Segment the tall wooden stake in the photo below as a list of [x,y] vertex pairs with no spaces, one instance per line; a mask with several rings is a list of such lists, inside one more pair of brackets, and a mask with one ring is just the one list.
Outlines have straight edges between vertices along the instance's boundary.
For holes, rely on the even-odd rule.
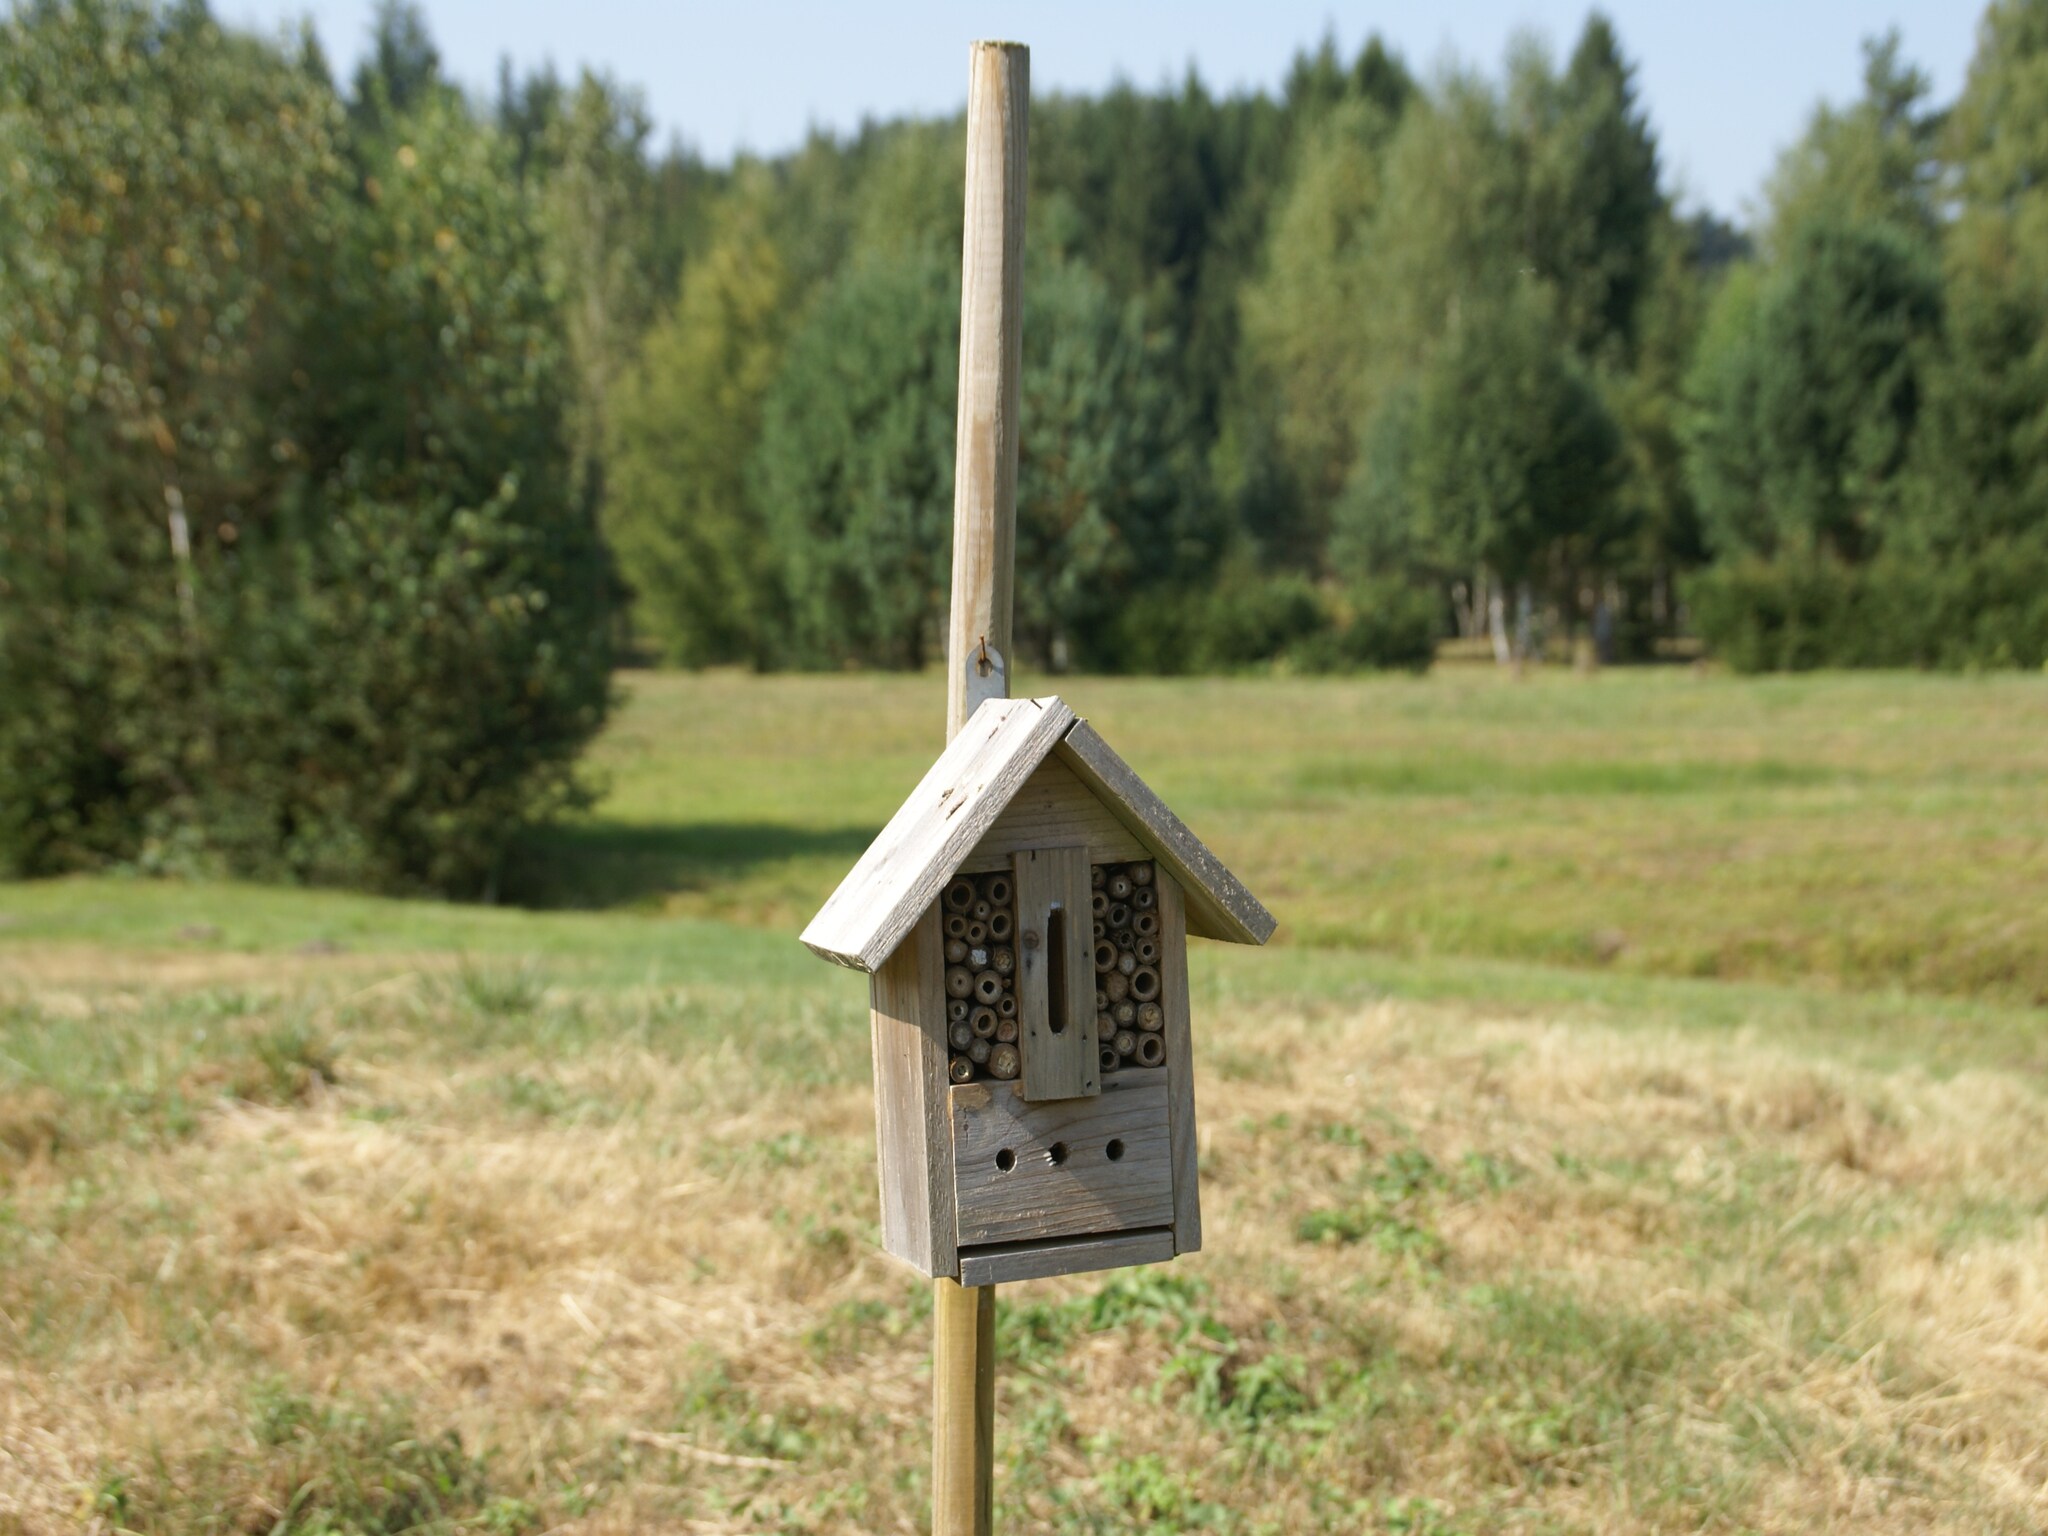
[[1012,621],[1021,354],[1021,293],[1025,211],[1029,57],[1027,48],[1013,43],[977,42],[971,50],[967,128],[966,189],[951,603],[948,637],[948,741],[957,733],[982,700],[1008,696]]
[[[947,737],[949,742],[985,698],[1008,697],[1012,626],[1029,72],[1029,49],[1014,43],[976,42],[970,52],[953,568],[947,652]],[[933,1536],[988,1536],[992,1528],[995,1287],[965,1287],[943,1276],[934,1282]]]

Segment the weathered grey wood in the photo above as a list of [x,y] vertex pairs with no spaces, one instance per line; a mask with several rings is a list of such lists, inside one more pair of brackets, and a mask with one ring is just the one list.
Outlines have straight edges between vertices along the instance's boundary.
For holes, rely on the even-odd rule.
[[954,1182],[944,1023],[943,940],[937,908],[931,908],[906,942],[871,976],[870,988],[883,1249],[928,1276],[955,1274]]
[[987,1285],[1168,1261],[1175,1256],[1173,1232],[1162,1228],[1104,1236],[1011,1244],[966,1250],[961,1256],[962,1284]]
[[1195,1252],[1202,1246],[1198,1183],[1198,1151],[1195,1104],[1185,895],[1178,881],[1162,870],[1156,875],[1157,905],[1161,927],[1161,1003],[1164,1014],[1167,1092],[1174,1208],[1173,1235],[1177,1253]]
[[988,702],[953,740],[803,932],[802,941],[824,959],[872,972],[898,945],[1076,717],[1063,702],[1055,698]]
[[[1012,619],[1029,79],[1029,50],[1014,43],[976,42],[970,51],[952,578],[947,654],[948,755],[1008,699]],[[962,1290],[936,1280],[932,1536],[987,1536],[991,1529],[994,1408],[994,1295],[985,1288]],[[974,782],[932,785],[935,798],[922,812],[940,819],[938,847],[931,849],[932,827],[904,828],[908,844],[926,848],[921,857],[907,848],[896,876],[904,888],[866,891],[849,875],[855,908],[873,905],[886,919],[857,950],[869,968],[894,946],[905,919],[900,903],[927,905],[1035,766],[1020,747],[1017,757],[986,770],[998,794],[985,817],[959,800],[979,793]]]
[[1274,917],[1084,720],[1077,720],[1056,749],[1059,760],[1112,809],[1159,863],[1180,881],[1187,896],[1190,932],[1229,942],[1264,944],[1277,927]]
[[1024,1099],[1035,1102],[1091,1096],[1099,1092],[1100,1062],[1094,991],[1093,947],[1089,851],[1084,847],[1030,849],[1014,856],[1014,877],[1017,889],[1016,973],[1022,1071],[1018,1087]]
[[976,43],[971,52],[956,439],[952,586],[947,645],[949,737],[960,730],[983,698],[1007,696],[1011,644],[1020,390],[1022,267],[1025,228],[1029,77],[1028,50],[1012,43]]
[[961,869],[967,873],[984,873],[1009,868],[1014,854],[1027,848],[1085,844],[1093,863],[1115,863],[1148,857],[1147,850],[1107,807],[1063,763],[1051,758],[1041,763],[984,836]]
[[[1013,1083],[972,1083],[952,1088],[952,1136],[958,1230],[962,1245],[1102,1233],[1172,1224],[1175,1212],[1168,1115],[1168,1083],[1163,1072],[1116,1074],[1097,1097],[1028,1103]],[[1106,1150],[1113,1139],[1122,1143],[1122,1156],[1112,1162]],[[998,1156],[1007,1150],[1011,1167],[1002,1167]]]

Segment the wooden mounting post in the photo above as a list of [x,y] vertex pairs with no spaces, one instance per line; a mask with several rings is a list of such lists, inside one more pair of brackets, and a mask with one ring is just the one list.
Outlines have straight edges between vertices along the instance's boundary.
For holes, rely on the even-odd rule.
[[966,184],[951,602],[947,649],[949,742],[986,697],[1007,697],[1011,649],[1021,357],[1021,304],[1029,80],[1028,49],[1015,43],[979,42],[972,45],[966,131]]
[[[946,656],[949,742],[984,699],[1008,697],[1012,630],[1029,67],[1028,49],[1016,43],[975,42],[970,52],[952,591]],[[995,1287],[965,1287],[943,1276],[934,1281],[933,1536],[989,1536],[992,1524]]]

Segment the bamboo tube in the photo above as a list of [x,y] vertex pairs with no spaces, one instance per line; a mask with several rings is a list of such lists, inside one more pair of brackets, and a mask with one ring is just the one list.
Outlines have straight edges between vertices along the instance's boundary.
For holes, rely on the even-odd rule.
[[1159,929],[1159,920],[1155,911],[1139,911],[1134,914],[1132,928],[1135,933],[1148,937],[1156,935]]
[[987,1040],[994,1037],[998,1020],[996,1012],[992,1007],[983,1006],[974,1008],[969,1016],[968,1025],[973,1036],[978,1039]]
[[1105,974],[1103,989],[1112,1005],[1129,996],[1130,986],[1129,977],[1120,971],[1113,969]]
[[998,947],[993,951],[990,964],[999,976],[1007,978],[1013,975],[1015,967],[1015,955],[1013,950],[1007,947]]
[[1160,978],[1158,970],[1151,967],[1139,967],[1131,973],[1129,986],[1132,996],[1141,1003],[1155,1000],[1160,994]]
[[949,1058],[949,1079],[955,1083],[966,1083],[972,1080],[975,1074],[973,1061],[967,1056],[956,1055]]
[[959,965],[965,962],[968,952],[968,946],[963,938],[950,938],[945,941],[944,951],[947,965]]
[[974,976],[972,984],[974,997],[983,1004],[993,1005],[1003,994],[1002,979],[991,970],[984,970]]
[[947,1006],[947,1017],[949,1023],[965,1022],[969,1018],[971,1005],[966,998],[949,998]]
[[1106,1009],[1097,1013],[1098,1042],[1108,1042],[1113,1035],[1116,1027],[1113,1018]]
[[1106,1073],[1118,1070],[1121,1065],[1121,1060],[1112,1046],[1105,1046],[1100,1048],[1100,1070]]
[[977,973],[991,968],[991,951],[986,944],[969,946],[967,958],[964,963],[969,970]]
[[1105,913],[1105,919],[1113,931],[1127,929],[1130,924],[1130,909],[1126,903],[1120,901],[1111,903]]
[[948,1025],[948,1043],[957,1051],[965,1051],[971,1043],[974,1037],[970,1023],[964,1021]]
[[1132,999],[1127,998],[1113,1004],[1111,1010],[1112,1021],[1118,1028],[1128,1028],[1134,1024],[1137,1005]]
[[1156,907],[1156,891],[1149,887],[1139,887],[1132,893],[1131,904],[1138,911],[1151,911]]
[[995,942],[1007,941],[1012,934],[1013,922],[1010,912],[1003,908],[997,908],[986,923],[990,939]]
[[993,905],[986,898],[981,898],[974,901],[968,911],[971,920],[985,924],[994,911]]
[[1108,878],[1106,889],[1112,901],[1121,902],[1128,899],[1135,887],[1128,875],[1120,871]]
[[1126,866],[1125,872],[1131,880],[1134,886],[1141,888],[1152,886],[1154,879],[1154,866],[1148,861],[1139,861]]
[[1164,1035],[1157,1033],[1146,1033],[1139,1036],[1136,1054],[1136,1058],[1140,1065],[1153,1068],[1163,1063],[1165,1055]]
[[1105,918],[1109,908],[1109,902],[1105,891],[1097,890],[1091,895],[1091,911],[1093,916],[1097,918]]
[[954,880],[946,889],[943,900],[947,910],[957,913],[966,913],[974,902],[976,893],[972,881],[963,876]]
[[968,1047],[968,1058],[976,1064],[985,1064],[992,1053],[992,1041],[984,1038],[975,1038]]
[[1095,863],[1091,868],[1091,889],[1101,890],[1106,885],[1107,877],[1107,870],[1105,866]]
[[986,898],[997,908],[1006,907],[1011,903],[1012,891],[1008,877],[998,873],[989,877],[985,889]]
[[967,930],[967,920],[964,915],[957,913],[949,913],[944,920],[945,933],[949,939],[958,939],[964,942]]
[[1139,968],[1135,953],[1129,949],[1119,949],[1117,964],[1117,971],[1126,977],[1132,976]]
[[987,928],[985,923],[970,919],[967,923],[964,936],[971,947],[987,943]]
[[1157,1002],[1146,1002],[1139,1005],[1135,1021],[1141,1031],[1159,1031],[1163,1029],[1164,1016],[1162,1007]]
[[1113,1046],[1120,1057],[1130,1058],[1137,1051],[1137,1035],[1129,1030],[1118,1030],[1113,1038]]
[[1010,1080],[1017,1076],[1022,1062],[1015,1044],[1001,1043],[992,1050],[988,1066],[992,1075],[999,1079]]
[[946,990],[949,996],[956,998],[965,998],[973,991],[973,974],[962,965],[947,968],[945,979]]
[[998,1009],[998,1020],[995,1038],[999,1043],[1014,1043],[1019,1037],[1019,1025],[1013,1013],[1006,1015]]
[[1092,922],[1092,937],[1094,941],[1099,942],[1107,936],[1108,931],[1106,922],[1098,918]]
[[1136,935],[1130,930],[1121,930],[1111,935],[1111,940],[1116,946],[1120,952],[1135,952],[1136,942]]
[[1112,972],[1115,967],[1117,950],[1110,943],[1104,941],[1097,944],[1094,951],[1094,965],[1098,973]]
[[1159,945],[1156,939],[1140,937],[1132,949],[1142,966],[1155,965],[1159,958]]
[[1095,1000],[1096,1010],[1098,1014],[1108,1011],[1109,1001],[1106,991],[1099,986],[1095,993]]
[[1016,1018],[1018,1005],[1014,993],[1006,992],[999,998],[994,1006],[999,1018],[1004,1019]]

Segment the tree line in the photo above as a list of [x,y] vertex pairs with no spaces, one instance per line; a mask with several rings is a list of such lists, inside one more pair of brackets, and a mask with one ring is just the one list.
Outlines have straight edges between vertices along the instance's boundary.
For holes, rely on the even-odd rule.
[[[637,94],[603,75],[505,71],[483,99],[453,86],[418,10],[386,0],[361,67],[340,81],[309,34],[270,40],[220,25],[197,0],[24,0],[0,28],[0,864],[35,871],[119,861],[475,892],[493,888],[516,830],[580,799],[576,755],[602,722],[621,653],[686,665],[917,667],[937,654],[947,585],[963,152],[961,120],[894,120],[722,166],[656,140]],[[1122,672],[1425,665],[1446,636],[1509,660],[1573,645],[1627,660],[1691,635],[1734,665],[2039,665],[2048,658],[2048,149],[2048,0],[1995,0],[1960,98],[1940,105],[1892,37],[1869,42],[1860,99],[1816,112],[1743,230],[1681,209],[1616,31],[1595,12],[1562,58],[1524,39],[1499,69],[1418,76],[1382,42],[1305,49],[1276,90],[1218,97],[1198,80],[1033,103],[1016,641],[1036,665]]]
[[[1217,98],[1192,76],[1176,87],[1033,104],[1017,634],[1032,660],[1053,667],[1155,671],[1425,664],[1440,637],[1462,635],[1504,660],[1576,643],[1614,659],[1649,657],[1686,635],[1743,669],[1834,664],[2039,666],[2048,656],[2048,536],[2036,482],[2048,465],[2042,136],[2048,4],[2002,0],[1984,12],[1977,56],[1959,101],[1939,107],[1893,35],[1867,41],[1861,98],[1816,112],[1765,188],[1751,229],[1679,209],[1619,37],[1595,12],[1561,61],[1534,39],[1515,43],[1498,77],[1458,69],[1421,81],[1377,38],[1347,59],[1329,42],[1301,54],[1278,92]],[[635,347],[622,337],[603,421],[604,518],[639,642],[673,663],[917,666],[938,648],[945,590],[963,125],[957,120],[888,122],[719,173],[703,190],[678,284]]]

